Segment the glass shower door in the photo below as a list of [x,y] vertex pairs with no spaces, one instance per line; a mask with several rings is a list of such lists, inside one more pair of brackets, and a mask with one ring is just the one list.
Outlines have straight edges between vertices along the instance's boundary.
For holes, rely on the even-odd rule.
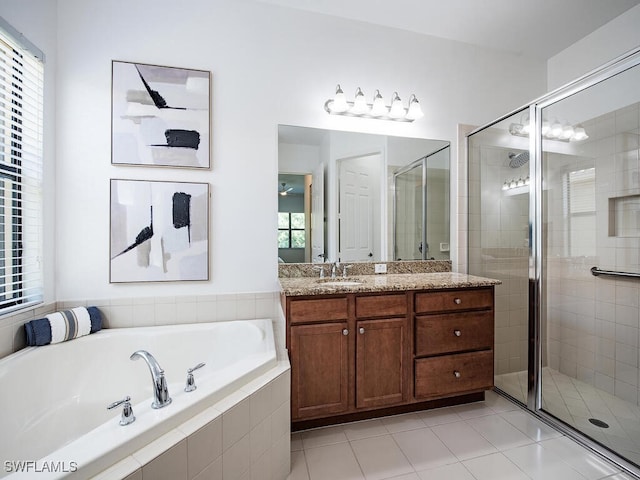
[[423,258],[423,242],[424,216],[425,202],[424,193],[423,160],[418,163],[411,165],[407,170],[398,172],[394,176],[395,182],[394,237],[394,260],[419,260]]
[[512,125],[523,125],[529,110],[524,109],[470,136],[468,140],[469,176],[469,274],[501,280],[502,284],[495,286],[495,313],[494,382],[496,387],[525,405],[528,397],[528,319],[529,237],[529,139],[522,136],[513,136],[508,133]]
[[541,325],[542,409],[633,463],[640,465],[640,398],[639,393],[640,283],[637,278],[623,275],[593,275],[592,269],[625,273],[640,273],[640,80],[640,66],[636,66],[540,109],[541,118],[542,182],[540,241],[542,250],[540,304]]

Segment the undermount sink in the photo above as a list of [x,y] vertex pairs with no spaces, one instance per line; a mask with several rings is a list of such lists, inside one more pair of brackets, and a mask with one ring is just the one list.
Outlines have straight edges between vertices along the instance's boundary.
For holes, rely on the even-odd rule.
[[318,283],[325,286],[355,286],[360,285],[364,283],[356,279],[350,279],[330,279],[329,280],[323,279],[318,280]]

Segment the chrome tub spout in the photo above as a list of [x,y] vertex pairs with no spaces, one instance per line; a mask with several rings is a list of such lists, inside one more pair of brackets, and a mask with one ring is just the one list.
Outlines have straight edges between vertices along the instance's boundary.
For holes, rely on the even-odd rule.
[[130,356],[131,361],[141,358],[148,364],[152,379],[154,396],[154,400],[152,404],[152,408],[157,409],[164,407],[170,404],[172,400],[169,395],[167,384],[163,369],[162,369],[153,355],[145,350],[138,350]]

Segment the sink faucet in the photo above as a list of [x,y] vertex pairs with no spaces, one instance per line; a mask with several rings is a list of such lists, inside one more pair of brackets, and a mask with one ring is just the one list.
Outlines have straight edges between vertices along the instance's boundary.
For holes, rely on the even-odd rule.
[[168,389],[163,369],[162,369],[153,355],[145,350],[138,350],[130,356],[130,360],[137,360],[139,357],[145,360],[149,368],[152,377],[154,397],[152,408],[157,409],[161,408],[170,404],[172,400],[169,395]]
[[334,263],[332,267],[331,278],[336,278],[337,269],[340,267],[340,262],[338,261]]

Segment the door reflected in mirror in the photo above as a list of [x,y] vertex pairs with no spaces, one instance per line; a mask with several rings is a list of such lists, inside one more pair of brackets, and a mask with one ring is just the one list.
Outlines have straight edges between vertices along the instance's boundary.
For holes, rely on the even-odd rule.
[[277,188],[278,202],[278,261],[288,263],[379,261],[433,259],[449,259],[449,141],[387,136],[280,125],[278,148],[279,171]]

